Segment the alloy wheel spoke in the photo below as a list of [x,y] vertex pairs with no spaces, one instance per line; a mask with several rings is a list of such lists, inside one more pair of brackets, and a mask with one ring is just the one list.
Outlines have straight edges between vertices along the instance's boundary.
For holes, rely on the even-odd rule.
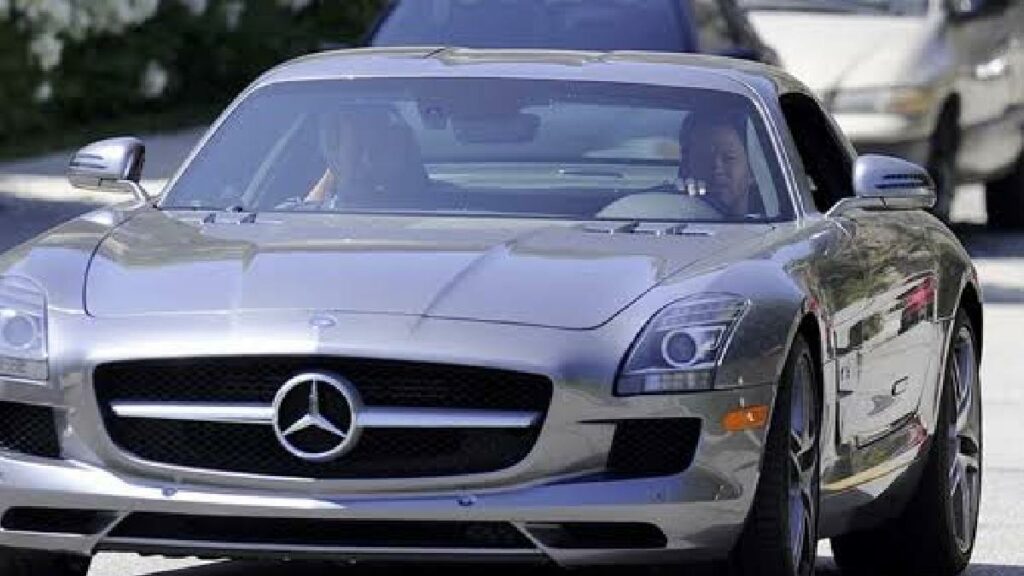
[[960,536],[965,543],[969,542],[972,536],[973,531],[972,527],[974,515],[974,489],[971,474],[967,473],[962,481],[961,498]]
[[950,467],[948,489],[951,497],[955,498],[958,490],[962,489],[964,473],[961,463],[958,457],[954,457],[953,461]]
[[790,495],[790,512],[789,516],[790,536],[790,549],[793,556],[794,564],[799,562],[802,551],[802,543],[805,528],[804,519],[806,512],[802,493]]
[[952,372],[956,401],[955,406],[956,414],[955,419],[957,432],[961,432],[969,428],[974,414],[974,388],[976,384],[974,352],[970,334],[962,332],[958,335],[958,341],[954,348]]

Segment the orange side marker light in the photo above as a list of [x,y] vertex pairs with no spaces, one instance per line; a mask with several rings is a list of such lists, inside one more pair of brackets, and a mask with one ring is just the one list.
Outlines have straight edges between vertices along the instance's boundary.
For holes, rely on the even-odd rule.
[[731,411],[725,414],[722,420],[722,424],[724,429],[729,432],[738,432],[746,430],[761,428],[767,423],[769,414],[769,407],[765,405],[756,405],[742,408]]

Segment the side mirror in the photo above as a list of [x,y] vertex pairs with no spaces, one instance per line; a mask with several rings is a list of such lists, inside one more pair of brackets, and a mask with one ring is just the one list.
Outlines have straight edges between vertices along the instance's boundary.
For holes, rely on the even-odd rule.
[[121,137],[96,142],[81,149],[71,159],[67,173],[69,182],[77,189],[127,191],[136,195],[140,200],[149,201],[150,197],[141,186],[140,182],[145,158],[145,146],[139,139],[132,137]]
[[892,211],[905,210],[932,209],[936,201],[935,185],[931,177],[925,169],[913,163],[896,158],[876,155],[865,155],[858,158],[854,166],[853,185],[856,197],[844,199],[835,205],[830,212],[836,213],[855,208],[871,210],[888,210]]

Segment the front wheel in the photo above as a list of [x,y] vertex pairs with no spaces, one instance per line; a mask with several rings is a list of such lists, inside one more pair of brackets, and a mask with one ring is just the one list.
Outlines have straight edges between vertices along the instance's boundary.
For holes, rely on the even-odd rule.
[[817,548],[820,475],[819,437],[820,426],[817,373],[813,357],[805,340],[798,336],[789,354],[780,383],[769,431],[760,481],[755,496],[754,503],[743,532],[729,562],[729,571],[736,576],[811,576],[814,572]]
[[87,576],[92,558],[72,555],[8,549],[0,549],[0,575],[5,576]]
[[923,476],[914,496],[901,516],[876,528],[834,538],[832,542],[836,562],[845,574],[926,574],[930,576],[955,576],[967,567],[974,547],[981,491],[982,457],[982,418],[977,341],[973,327],[967,315],[961,310],[957,316],[946,364],[938,421]]

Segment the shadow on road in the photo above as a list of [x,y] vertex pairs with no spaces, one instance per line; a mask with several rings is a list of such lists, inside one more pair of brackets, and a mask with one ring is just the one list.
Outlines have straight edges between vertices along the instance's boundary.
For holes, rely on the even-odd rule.
[[1019,304],[1024,303],[1024,288],[1016,286],[1008,286],[986,281],[983,285],[984,297],[985,304],[993,303],[1008,304]]
[[447,576],[478,576],[482,573],[492,576],[552,576],[565,573],[554,568],[533,566],[525,567],[465,566],[426,565],[422,564],[386,567],[378,566],[349,566],[333,563],[274,562],[250,562],[232,561],[203,566],[150,573],[150,576],[353,576],[405,576],[412,572],[419,576],[424,576],[437,573]]
[[973,224],[956,223],[950,227],[959,238],[973,258],[1019,258],[1024,257],[1024,231],[994,230],[983,225]]
[[[447,576],[479,576],[483,571],[490,576],[552,576],[566,573],[555,568],[533,567],[459,567],[420,565],[399,567],[351,567],[335,564],[225,562],[218,564],[154,573],[150,576],[378,576],[404,576],[414,571],[419,576],[437,573]],[[981,564],[972,564],[962,576],[1024,576],[1024,566]],[[840,576],[840,572],[829,557],[821,561],[816,571],[819,576]],[[588,571],[581,573],[587,575],[636,574],[636,570],[625,567],[603,570],[596,572]]]

